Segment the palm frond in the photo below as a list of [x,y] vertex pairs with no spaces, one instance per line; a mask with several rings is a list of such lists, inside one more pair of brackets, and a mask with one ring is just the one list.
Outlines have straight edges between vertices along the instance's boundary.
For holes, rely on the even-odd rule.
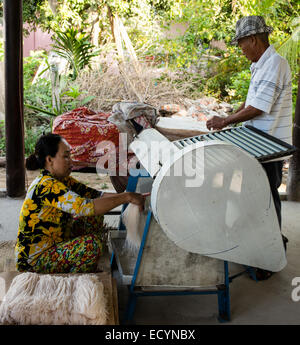
[[300,25],[294,29],[294,30],[290,36],[285,40],[277,50],[280,55],[287,59],[293,72],[298,73],[299,71],[300,46]]
[[80,70],[81,70],[86,66],[90,66],[92,57],[98,55],[100,51],[95,49],[94,45],[90,43],[89,36],[84,33],[79,33],[78,30],[72,28],[67,30],[64,32],[60,31],[56,32],[56,37],[54,37],[55,44],[52,45],[54,51],[59,55],[65,58],[69,63],[73,71],[72,79],[75,80]]

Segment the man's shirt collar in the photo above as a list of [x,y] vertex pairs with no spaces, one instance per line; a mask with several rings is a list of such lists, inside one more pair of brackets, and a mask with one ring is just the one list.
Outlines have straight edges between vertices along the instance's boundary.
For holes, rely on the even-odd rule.
[[265,51],[257,62],[251,64],[250,69],[252,73],[254,69],[258,69],[261,68],[267,59],[276,52],[273,46],[274,45],[270,45]]

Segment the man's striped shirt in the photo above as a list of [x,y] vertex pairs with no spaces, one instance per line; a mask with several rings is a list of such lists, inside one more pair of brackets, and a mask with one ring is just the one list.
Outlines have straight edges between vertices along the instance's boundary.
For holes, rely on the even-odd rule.
[[245,107],[250,105],[263,111],[262,115],[256,117],[244,123],[253,126],[290,144],[292,143],[292,103],[291,74],[290,69],[287,61],[276,52],[273,46],[269,46],[268,48],[256,63],[252,63],[250,68],[251,72],[251,79],[246,101]]

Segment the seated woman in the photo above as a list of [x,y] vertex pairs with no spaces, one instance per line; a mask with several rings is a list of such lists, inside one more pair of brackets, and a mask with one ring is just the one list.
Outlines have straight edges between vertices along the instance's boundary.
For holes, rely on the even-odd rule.
[[103,193],[88,187],[69,176],[71,172],[70,148],[67,142],[60,136],[56,134],[48,134],[41,137],[36,144],[35,153],[26,160],[26,167],[30,170],[42,169],[40,175],[34,180],[29,188],[20,213],[19,228],[15,250],[17,271],[28,271],[42,273],[63,273],[96,272],[97,262],[102,252],[103,214],[112,209],[124,203],[132,203],[138,205],[142,210],[146,195],[126,192],[118,194],[108,193]]

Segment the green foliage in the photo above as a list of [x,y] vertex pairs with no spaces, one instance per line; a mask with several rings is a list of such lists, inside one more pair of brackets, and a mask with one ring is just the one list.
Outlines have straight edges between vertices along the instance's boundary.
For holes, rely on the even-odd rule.
[[[268,25],[273,26],[274,31],[270,37],[271,44],[275,44],[275,48],[279,48],[279,52],[289,60],[293,73],[293,89],[297,89],[297,78],[299,70],[299,12],[300,6],[298,1],[294,0],[287,1],[281,0],[256,0],[252,1],[244,0],[213,0],[178,0],[172,7],[170,14],[170,21],[186,24],[187,28],[184,34],[175,38],[163,38],[160,42],[160,49],[155,52],[155,47],[151,53],[156,56],[158,61],[172,69],[185,68],[197,69],[199,74],[203,76],[199,88],[204,93],[235,103],[242,101],[247,93],[249,77],[249,63],[241,54],[240,50],[236,47],[231,47],[230,43],[235,33],[235,25],[237,20],[243,16],[250,15],[263,15]],[[210,47],[212,40],[223,40],[227,47],[227,51],[213,51]],[[222,59],[220,60],[206,62],[206,55],[217,55]],[[295,104],[296,98],[293,92],[293,103]]]
[[[51,103],[51,83],[45,79],[38,78],[34,84],[33,81],[34,77],[39,67],[45,59],[46,54],[40,50],[36,52],[32,52],[30,57],[24,58],[23,71],[24,97],[24,103],[27,104],[38,107],[43,107],[50,103]],[[41,114],[35,114],[35,112],[24,106],[24,123],[25,129],[29,128],[28,129],[40,126],[43,126],[49,123],[48,119],[43,117]]]
[[[23,22],[26,23],[30,24],[34,27],[35,27],[38,20],[38,18],[36,14],[40,7],[44,5],[47,1],[48,0],[23,0]],[[3,0],[0,0],[0,17],[3,17]],[[29,33],[27,29],[23,27],[24,34],[26,35]]]
[[30,138],[40,135],[40,129],[47,131],[51,131],[53,120],[56,116],[75,108],[79,106],[83,106],[94,98],[94,96],[88,95],[81,100],[79,100],[79,96],[82,95],[78,86],[73,84],[67,76],[61,76],[61,91],[59,103],[60,104],[59,109],[53,108],[52,101],[52,90],[51,81],[37,76],[33,84],[33,80],[38,68],[43,62],[47,61],[47,55],[43,52],[34,52],[30,57],[24,58],[24,110],[25,142],[28,142],[28,151],[30,146]]
[[23,0],[23,22],[28,23],[34,23],[36,19],[36,15],[37,9],[41,7],[45,2],[45,0]]
[[291,27],[293,31],[289,37],[280,45],[278,49],[278,53],[280,54],[288,60],[290,64],[293,74],[296,75],[298,74],[298,71],[300,59],[300,17],[296,17],[291,23]]
[[5,124],[4,120],[1,120],[0,123],[0,156],[4,156],[5,154],[5,149],[6,145],[5,140]]
[[[25,152],[25,156],[29,156],[34,150],[37,139],[43,134],[44,128],[45,127],[36,127],[33,129],[30,128],[28,129],[25,128],[24,147]],[[4,120],[0,120],[0,156],[5,156],[6,151],[5,132],[5,124]]]
[[[43,133],[47,131],[47,127],[43,126],[37,126],[39,127],[29,128],[25,128],[24,144],[25,156],[29,156],[33,151],[34,153],[35,145],[38,139]],[[5,121],[1,119],[0,124],[0,156],[5,156],[6,151],[5,132]]]
[[[96,24],[100,30],[98,40],[102,51],[111,52],[115,47],[111,30],[110,14],[118,14],[124,23],[138,56],[142,59],[146,56],[154,57],[154,63],[161,67],[181,71],[183,81],[188,79],[191,83],[191,95],[199,91],[236,104],[245,99],[248,87],[250,63],[242,56],[239,48],[229,46],[235,32],[235,22],[244,15],[263,15],[268,25],[273,26],[274,31],[270,37],[271,42],[280,53],[289,60],[293,74],[293,102],[295,106],[299,62],[299,15],[300,5],[298,0],[141,0],[56,0],[57,6],[52,12],[47,0],[25,0],[23,4],[23,16],[26,21],[34,26],[39,25],[45,30],[51,30],[59,33],[56,38],[56,48],[70,63],[72,70],[72,76],[74,80],[83,66],[89,66],[94,52],[89,40]],[[24,77],[25,97],[26,103],[36,110],[26,108],[26,113],[34,115],[37,123],[45,121],[51,122],[51,116],[35,109],[41,109],[47,112],[56,114],[82,103],[78,102],[79,89],[74,85],[70,86],[68,82],[62,87],[61,98],[61,107],[56,113],[52,108],[50,82],[40,81],[35,85],[29,85],[33,75],[28,71],[28,77]],[[166,37],[165,32],[173,22],[185,24],[187,28],[183,35],[172,38]],[[211,49],[211,40],[221,40],[228,46],[226,51]],[[31,60],[32,72],[36,70],[35,62]],[[206,56],[218,56],[214,61]],[[75,45],[76,40],[82,42]],[[0,44],[0,60],[1,58],[1,42]]]
[[[78,91],[80,86],[76,85],[72,86],[61,93],[59,103],[60,105],[58,109],[53,107],[51,103],[51,96],[47,97],[47,102],[39,105],[27,103],[25,104],[26,108],[34,112],[37,116],[42,117],[48,120],[51,125],[49,129],[50,130],[52,125],[53,117],[55,117],[78,107],[85,105],[96,97],[89,95],[82,99],[78,97],[87,92]],[[38,84],[45,82],[42,78]]]
[[38,108],[44,109],[49,111],[52,110],[52,104],[51,82],[48,80],[42,78],[37,80],[34,84],[28,84],[26,88],[24,88],[24,102],[25,106],[24,111],[24,120],[26,128],[30,128],[42,125],[46,123],[50,125],[50,118],[43,113],[34,111],[33,109],[28,107],[27,105]]
[[30,128],[25,128],[24,145],[25,152],[25,156],[28,156],[34,152],[36,143],[41,135],[43,135],[43,133],[47,133],[49,130],[48,126],[41,125],[41,126]]
[[[31,28],[35,29],[38,26],[46,31],[70,28],[73,27],[79,29],[84,29],[89,27],[89,15],[92,10],[96,10],[103,5],[97,0],[56,0],[57,7],[54,13],[49,5],[48,0],[23,0],[23,21],[29,24]],[[3,0],[0,0],[0,17],[3,16]],[[24,28],[24,31],[27,35],[28,31]]]
[[295,76],[294,80],[292,80],[292,93],[293,109],[293,119],[295,116],[295,112],[297,99],[298,93],[298,80]]
[[228,97],[233,105],[239,104],[245,101],[248,91],[251,75],[250,70],[244,70],[240,72],[235,74],[230,78],[230,82],[226,89],[228,93]]
[[3,61],[4,61],[4,44],[2,39],[0,37],[0,62]]
[[78,30],[72,28],[65,31],[66,32],[58,31],[56,33],[56,37],[52,37],[55,42],[53,46],[53,51],[68,61],[72,70],[72,80],[76,79],[80,70],[81,70],[86,66],[90,67],[91,59],[95,56],[99,54],[99,50],[96,51],[94,46],[89,41],[89,37],[84,33],[79,33]]
[[81,94],[83,93],[87,94],[86,90],[85,92],[80,91],[80,89],[78,85],[73,85],[68,89],[61,94],[61,99],[64,101],[65,105],[65,109],[63,109],[63,112],[68,111],[75,108],[79,106],[84,106],[95,98],[95,96],[89,95],[88,95],[84,98],[81,100],[79,100],[79,96],[83,95]]
[[176,22],[188,23],[188,27],[184,35],[171,40],[177,42],[172,45],[173,49],[172,53],[176,54],[176,45],[181,52],[183,48],[187,52],[191,52],[198,46],[199,50],[208,48],[212,39],[225,41],[225,43],[229,44],[234,35],[236,21],[241,17],[247,15],[263,15],[269,25],[274,26],[274,32],[271,36],[272,43],[278,41],[280,45],[291,33],[291,27],[292,19],[299,16],[299,3],[294,0],[290,1],[276,0],[256,0],[252,1],[244,0],[237,0],[233,1],[229,0],[222,1],[200,0],[202,1],[190,0],[179,0],[174,8],[172,20]]
[[[41,63],[47,59],[45,52],[35,52],[29,57],[24,58],[24,113],[25,141],[25,150],[26,156],[32,152],[37,139],[42,133],[51,131],[53,120],[56,116],[89,102],[94,97],[88,95],[81,101],[78,99],[81,94],[77,85],[70,86],[69,78],[65,77],[62,78],[62,86],[63,90],[61,94],[60,103],[60,108],[57,110],[52,107],[52,93],[50,80],[38,77],[33,84],[33,79]],[[5,151],[5,139],[0,137],[0,150]]]
[[47,55],[44,51],[31,51],[30,56],[23,59],[23,78],[24,88],[25,90],[29,88],[39,67],[44,59],[48,56]]

